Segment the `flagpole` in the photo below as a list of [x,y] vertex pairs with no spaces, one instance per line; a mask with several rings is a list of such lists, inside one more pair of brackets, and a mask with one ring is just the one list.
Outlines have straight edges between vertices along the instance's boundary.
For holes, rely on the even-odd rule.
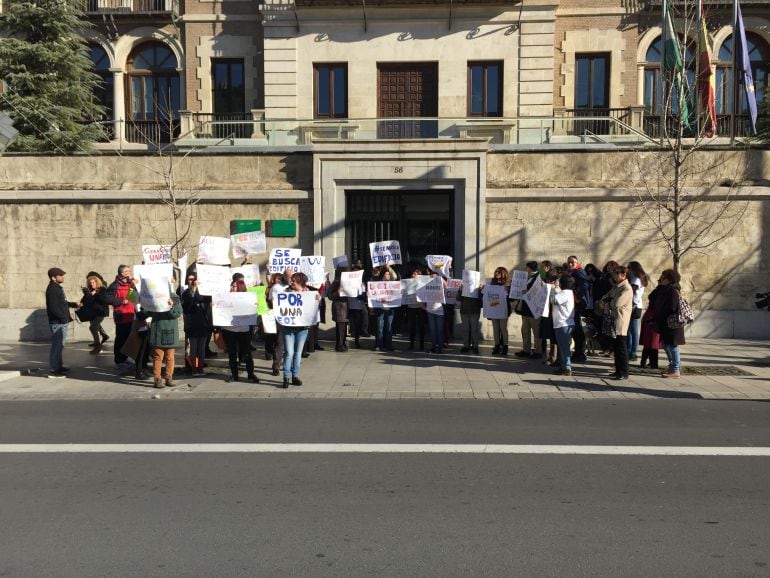
[[737,6],[738,0],[733,0],[733,22],[732,45],[732,98],[731,117],[730,144],[734,146],[736,135],[736,129],[739,91],[738,90],[738,72],[737,68],[738,58],[737,54],[738,48],[737,36],[738,32],[738,27],[737,23],[738,15],[738,10]]

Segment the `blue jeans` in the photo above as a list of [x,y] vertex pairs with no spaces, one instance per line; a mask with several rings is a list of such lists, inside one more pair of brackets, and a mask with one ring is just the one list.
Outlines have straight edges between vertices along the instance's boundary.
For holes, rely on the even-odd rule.
[[554,332],[558,347],[558,355],[560,366],[562,370],[571,370],[570,343],[571,337],[573,330],[573,326],[568,326],[564,327],[554,328]]
[[377,318],[377,332],[375,340],[375,347],[378,347],[382,349],[392,349],[392,328],[394,313],[394,309],[376,309],[375,314]]
[[440,315],[436,315],[428,313],[427,317],[432,349],[434,351],[439,351],[443,348],[444,342],[443,330],[444,328],[444,316]]
[[636,354],[638,348],[639,342],[639,319],[631,319],[627,339],[629,355],[629,359],[632,360],[636,359],[637,355]]
[[294,327],[282,326],[280,332],[283,340],[284,350],[284,357],[283,361],[284,373],[284,377],[299,377],[303,348],[308,335],[308,327]]
[[679,372],[681,367],[680,362],[680,353],[678,345],[664,343],[663,346],[669,362],[668,366],[668,370],[674,372]]
[[63,367],[63,351],[68,333],[69,324],[58,324],[53,323],[49,324],[52,334],[51,346],[49,354],[49,367],[50,371],[57,371]]

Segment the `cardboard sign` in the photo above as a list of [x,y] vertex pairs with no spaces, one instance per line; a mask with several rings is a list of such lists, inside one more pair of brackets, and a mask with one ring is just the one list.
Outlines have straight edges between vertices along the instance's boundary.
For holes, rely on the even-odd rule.
[[546,283],[538,276],[532,286],[524,296],[524,300],[527,304],[532,312],[534,318],[539,319],[540,317],[547,316],[549,312],[549,297],[552,286]]
[[457,296],[463,284],[461,279],[449,279],[444,289],[445,297],[445,304],[456,304]]
[[278,293],[275,297],[275,301],[273,311],[277,324],[289,327],[308,327],[315,324],[318,314],[318,292],[314,291],[297,292],[292,291]]
[[480,292],[479,287],[481,279],[481,275],[479,271],[465,270],[462,271],[462,296],[465,297],[480,298]]
[[266,253],[266,240],[264,231],[255,231],[251,232],[241,233],[230,236],[231,245],[234,258],[238,259],[249,255]]
[[528,275],[526,271],[516,270],[511,272],[511,285],[509,294],[509,298],[522,300],[527,289]]
[[265,314],[261,314],[260,318],[262,325],[264,333],[269,334],[277,334],[277,326],[274,311],[269,309]]
[[341,256],[333,257],[332,262],[335,270],[341,267],[349,267],[349,260],[346,254]]
[[392,241],[375,242],[369,244],[372,263],[373,266],[382,266],[388,264],[401,264],[402,261],[400,245],[399,241]]
[[257,310],[256,295],[251,292],[230,292],[228,293],[218,293],[212,296],[212,311],[213,325],[217,327],[240,326],[247,326],[256,325],[257,321]]
[[426,255],[426,261],[429,269],[437,273],[445,278],[449,278],[452,261],[452,257],[445,255]]
[[349,272],[344,272],[341,274],[340,287],[340,295],[347,297],[358,297],[363,291],[363,276],[364,270]]
[[255,293],[257,297],[257,314],[262,315],[266,314],[269,310],[269,308],[266,297],[266,291],[267,287],[263,285],[252,287],[247,287],[247,291]]
[[135,278],[139,279],[139,288],[141,291],[141,284],[143,279],[154,278],[158,279],[164,277],[167,281],[173,278],[173,263],[167,263],[165,264],[156,264],[146,265],[148,264],[136,265],[133,268],[133,274]]
[[171,245],[142,245],[142,253],[144,264],[163,264],[172,263]]
[[402,303],[402,290],[401,281],[382,281],[372,282],[370,281],[367,286],[367,293],[369,306],[373,308],[393,308],[400,307]]
[[282,273],[289,268],[298,273],[300,266],[301,249],[278,248],[271,250],[268,262],[268,269],[269,273]]
[[196,268],[197,270],[198,290],[201,295],[212,296],[218,293],[225,293],[229,292],[232,276],[230,268],[226,267],[211,265],[197,264]]
[[171,291],[168,277],[145,277],[142,281],[139,293],[139,299],[142,309],[149,312],[168,312],[171,308],[169,303]]
[[230,269],[231,278],[232,280],[232,274],[239,273],[244,275],[244,282],[247,288],[256,286],[261,282],[259,267],[257,264],[249,264],[243,266]]
[[325,283],[325,256],[300,256],[300,266],[299,271],[307,275],[308,279],[307,285],[315,287],[319,287]]
[[445,303],[444,286],[444,280],[440,277],[433,277],[429,282],[418,289],[417,294],[417,301],[423,303]]
[[484,318],[489,319],[508,319],[508,306],[507,301],[508,297],[506,287],[501,285],[485,285],[483,292],[482,305]]
[[210,236],[201,236],[198,248],[198,262],[213,265],[230,265],[230,259],[229,255],[230,249],[230,239]]

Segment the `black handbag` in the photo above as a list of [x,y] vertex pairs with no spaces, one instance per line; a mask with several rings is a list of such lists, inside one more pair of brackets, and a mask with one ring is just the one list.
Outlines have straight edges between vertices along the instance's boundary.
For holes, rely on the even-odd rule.
[[89,307],[82,307],[75,310],[75,314],[77,318],[81,322],[89,322],[96,317],[96,312],[93,308]]
[[633,307],[631,317],[631,319],[640,319],[642,315],[642,309],[638,307]]

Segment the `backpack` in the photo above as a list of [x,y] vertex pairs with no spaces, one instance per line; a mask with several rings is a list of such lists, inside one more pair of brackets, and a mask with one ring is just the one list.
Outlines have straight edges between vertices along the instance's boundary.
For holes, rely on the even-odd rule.
[[684,297],[679,293],[678,309],[677,313],[670,314],[667,320],[668,328],[673,329],[683,328],[686,325],[692,322],[695,318],[694,313],[691,307]]

